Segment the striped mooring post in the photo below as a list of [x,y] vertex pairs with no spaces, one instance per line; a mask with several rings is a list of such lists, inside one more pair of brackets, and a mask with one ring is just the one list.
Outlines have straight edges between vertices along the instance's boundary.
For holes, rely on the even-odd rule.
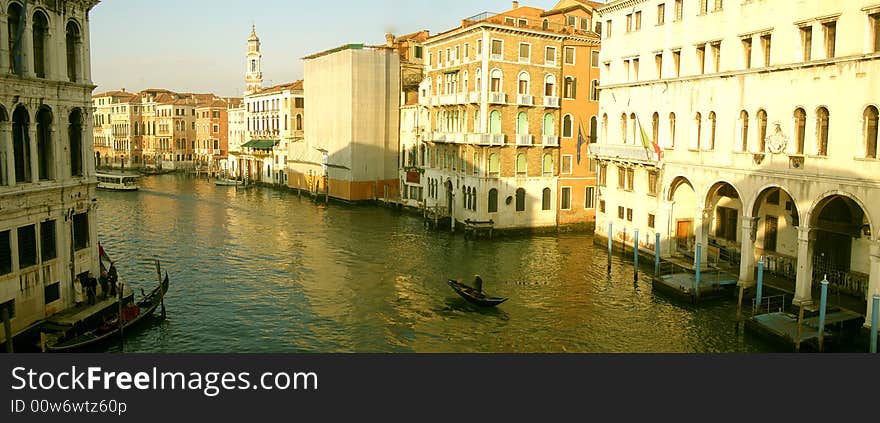
[[611,262],[613,247],[613,234],[612,236],[613,223],[609,223],[608,228],[607,238],[608,244],[608,257],[607,270],[610,275],[611,269]]
[[638,281],[638,271],[639,249],[639,230],[636,228],[634,231],[634,242],[633,246],[634,252],[634,281]]
[[757,283],[756,302],[756,308],[759,307],[762,301],[763,278],[764,262],[764,258],[762,255],[758,263]]
[[701,276],[701,258],[702,246],[699,242],[696,246],[695,269],[694,297],[695,300],[699,298],[699,288]]
[[870,349],[870,353],[877,353],[878,329],[878,315],[880,315],[880,294],[874,294],[872,298],[872,319]]
[[821,290],[820,309],[818,334],[819,338],[819,349],[820,353],[823,349],[824,343],[824,334],[826,313],[828,290],[829,281],[827,280],[827,276],[826,274],[821,282]]
[[654,273],[656,277],[659,277],[660,255],[660,233],[655,233],[655,247],[654,245],[655,254]]

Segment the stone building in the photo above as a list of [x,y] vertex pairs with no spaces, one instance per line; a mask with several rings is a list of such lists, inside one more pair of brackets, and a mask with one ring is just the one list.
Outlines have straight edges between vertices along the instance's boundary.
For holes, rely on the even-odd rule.
[[413,33],[396,37],[391,34],[386,35],[386,44],[396,50],[400,56],[401,92],[399,126],[399,170],[400,202],[410,207],[422,207],[424,196],[423,175],[425,170],[424,155],[426,147],[423,128],[427,119],[427,107],[419,103],[419,87],[424,78],[424,42],[431,36],[428,30]]
[[195,160],[201,166],[205,166],[213,172],[221,170],[221,162],[225,162],[228,156],[228,104],[224,100],[214,99],[200,104],[196,108],[196,139]]
[[661,245],[654,246],[654,237],[642,238],[641,248],[659,248],[663,256],[694,255],[696,243],[704,246],[701,259],[726,260],[739,265],[740,286],[754,285],[756,260],[763,255],[770,272],[796,280],[795,303],[811,303],[812,291],[826,274],[834,288],[862,299],[880,291],[880,175],[877,132],[880,80],[870,77],[880,72],[880,5],[874,0],[853,0],[844,2],[771,0],[738,2],[720,1],[619,0],[598,9],[603,23],[600,143],[590,150],[600,162],[599,235],[622,239],[624,231],[661,234]]
[[420,103],[428,107],[429,119],[424,126],[427,147],[424,153],[426,206],[459,221],[493,221],[496,228],[531,228],[564,225],[592,225],[594,217],[595,174],[587,157],[586,145],[596,131],[598,68],[599,37],[594,31],[592,2],[565,0],[547,11],[513,2],[513,9],[499,14],[485,13],[462,20],[461,26],[429,38],[424,44],[427,76],[420,89]]
[[99,1],[87,0],[61,2],[36,0],[26,1],[0,0],[0,150],[0,317],[6,329],[0,331],[0,343],[25,330],[35,323],[74,305],[73,281],[76,276],[89,272],[96,276],[99,272],[96,220],[96,179],[92,148],[92,89],[89,46],[89,12]]

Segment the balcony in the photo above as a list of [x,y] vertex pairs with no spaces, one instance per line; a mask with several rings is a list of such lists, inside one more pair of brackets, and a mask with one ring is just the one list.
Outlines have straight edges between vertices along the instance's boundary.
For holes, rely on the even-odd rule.
[[468,144],[485,145],[490,145],[490,135],[482,133],[468,133],[467,138]]
[[430,132],[426,134],[429,141],[437,143],[443,143],[447,142],[445,133],[437,132]]
[[466,133],[446,133],[442,135],[444,136],[445,142],[449,143],[462,144],[466,144]]
[[475,91],[468,93],[468,102],[471,103],[480,103],[481,99],[481,93],[476,91]]
[[523,106],[533,106],[534,104],[534,97],[530,95],[522,94],[518,94],[517,97],[517,104]]
[[494,104],[506,104],[507,100],[506,94],[504,93],[491,92],[490,94],[489,92],[489,103]]
[[544,96],[543,101],[543,105],[544,107],[553,108],[559,108],[560,104],[559,97]]
[[460,93],[455,94],[456,100],[456,104],[463,105],[468,103],[468,94],[464,92]]
[[503,59],[503,54],[496,54],[492,53],[494,54],[490,54],[490,60],[497,61],[502,61]]
[[654,151],[643,146],[614,144],[589,144],[589,151],[590,155],[603,159],[622,160],[640,162],[648,162],[653,163],[657,161]]
[[439,96],[439,105],[451,105],[456,104],[456,95],[454,94],[449,94],[445,95]]
[[517,134],[516,137],[516,145],[519,146],[532,146],[533,144],[533,136],[529,134]]
[[503,134],[489,134],[489,145],[492,146],[504,146],[505,144],[505,135]]
[[545,147],[559,147],[559,137],[554,135],[544,135],[542,138],[542,145]]

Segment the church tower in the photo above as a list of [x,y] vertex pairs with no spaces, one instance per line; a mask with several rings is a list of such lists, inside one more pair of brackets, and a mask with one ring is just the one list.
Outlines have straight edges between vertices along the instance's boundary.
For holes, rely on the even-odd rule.
[[246,95],[254,93],[262,89],[263,76],[262,75],[262,65],[261,61],[262,55],[260,49],[260,42],[259,38],[256,34],[255,25],[252,25],[252,30],[248,39],[248,43],[246,81]]

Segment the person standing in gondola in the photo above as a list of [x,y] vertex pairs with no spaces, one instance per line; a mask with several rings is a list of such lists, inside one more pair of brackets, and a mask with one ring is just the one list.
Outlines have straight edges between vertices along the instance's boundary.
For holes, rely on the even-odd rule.
[[117,271],[115,267],[115,264],[111,264],[109,269],[108,276],[108,281],[110,285],[110,295],[114,297],[117,295],[117,288],[118,276]]
[[482,279],[479,275],[475,275],[474,280],[474,289],[480,294],[482,294],[482,289],[483,281]]
[[102,292],[101,293],[101,299],[107,299],[109,292],[109,286],[108,281],[109,277],[108,272],[102,269],[101,274],[98,280],[100,284]]

